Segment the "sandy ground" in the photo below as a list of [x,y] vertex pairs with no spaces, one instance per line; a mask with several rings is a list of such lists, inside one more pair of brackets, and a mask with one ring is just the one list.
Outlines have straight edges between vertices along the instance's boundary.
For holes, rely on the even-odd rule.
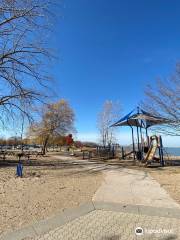
[[149,171],[152,177],[157,180],[160,184],[170,195],[174,200],[180,204],[180,166],[172,166],[174,167],[169,167],[153,169],[149,169]]
[[[15,178],[15,165],[0,166],[0,233],[17,229],[30,224],[35,221],[46,218],[65,208],[75,207],[84,202],[91,201],[92,198],[97,189],[100,187],[103,180],[103,175],[97,165],[95,163],[93,171],[89,171],[87,164],[80,162],[79,166],[77,162],[69,161],[69,157],[61,156],[61,159],[53,154],[45,158],[32,161],[32,166],[25,166],[24,171],[25,173],[23,178]],[[135,168],[149,172],[171,196],[175,200],[180,203],[180,167],[171,167],[148,169],[140,168],[136,166]],[[111,159],[110,163],[105,161],[105,169],[108,170],[110,165],[114,168],[130,167],[126,160],[122,163],[118,160],[112,161]]]
[[51,158],[46,158],[45,163],[41,164],[41,163],[36,166],[24,166],[25,173],[23,178],[19,178],[15,177],[15,166],[7,167],[0,167],[0,234],[9,231],[28,225],[35,221],[46,218],[56,213],[61,209],[75,207],[84,202],[90,201],[93,195],[101,184],[102,179],[102,175],[99,171],[95,173],[86,171],[70,164],[66,165],[66,159],[63,163],[63,168],[58,160],[58,163],[56,159],[54,165]]

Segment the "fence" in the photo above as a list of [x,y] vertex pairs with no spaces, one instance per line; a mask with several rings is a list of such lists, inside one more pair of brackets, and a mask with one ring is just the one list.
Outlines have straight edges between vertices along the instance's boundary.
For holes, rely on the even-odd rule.
[[105,159],[112,159],[116,157],[116,152],[119,146],[115,145],[111,145],[107,146],[98,146],[95,148],[88,148],[82,151],[83,153],[83,159],[99,158],[100,160],[100,158]]

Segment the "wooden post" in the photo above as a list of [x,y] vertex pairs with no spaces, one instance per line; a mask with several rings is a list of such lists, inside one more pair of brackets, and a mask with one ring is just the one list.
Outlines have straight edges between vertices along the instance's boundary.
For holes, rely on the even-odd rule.
[[116,152],[114,145],[112,148],[113,155],[113,159],[115,156],[115,150]]
[[6,160],[6,154],[7,153],[3,152],[3,160]]

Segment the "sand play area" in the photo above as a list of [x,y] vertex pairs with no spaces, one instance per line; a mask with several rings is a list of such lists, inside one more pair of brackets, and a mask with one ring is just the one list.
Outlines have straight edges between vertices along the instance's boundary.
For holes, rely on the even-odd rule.
[[[107,170],[112,168],[117,170],[123,168],[123,167],[115,163],[114,164],[108,163],[90,162],[67,156],[58,155],[58,153],[48,154],[45,158],[39,157],[36,159],[29,162],[28,165],[24,164],[24,178],[18,178],[15,176],[16,168],[16,163],[3,165],[0,168],[0,234],[17,229],[32,224],[32,223],[51,216],[55,214],[59,211],[66,208],[76,207],[83,203],[91,201],[94,195],[105,180],[103,170]],[[180,167],[170,167],[150,169],[145,169],[141,167],[140,170],[150,173],[153,178],[157,180],[160,184],[169,194],[175,201],[180,203]]]
[[0,234],[9,231],[20,228],[38,220],[46,218],[56,213],[61,209],[74,207],[91,200],[93,195],[101,183],[102,175],[100,172],[94,173],[84,171],[72,164],[66,165],[66,161],[59,160],[59,161],[50,156],[40,160],[41,164],[37,162],[36,166],[24,166],[24,178],[17,178],[15,175],[15,166],[4,167],[0,167]]

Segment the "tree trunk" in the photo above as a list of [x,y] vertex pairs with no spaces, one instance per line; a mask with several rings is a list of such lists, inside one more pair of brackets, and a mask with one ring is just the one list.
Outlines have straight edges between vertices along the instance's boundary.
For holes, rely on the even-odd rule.
[[44,141],[42,149],[42,154],[45,155],[46,154],[48,139],[49,141],[49,136],[47,136]]

